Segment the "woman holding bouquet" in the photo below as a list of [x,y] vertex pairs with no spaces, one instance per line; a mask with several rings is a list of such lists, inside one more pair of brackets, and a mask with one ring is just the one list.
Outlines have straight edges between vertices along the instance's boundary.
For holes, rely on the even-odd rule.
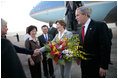
[[[73,36],[72,32],[70,32],[65,29],[66,25],[65,21],[63,20],[58,20],[55,22],[56,26],[56,27],[58,31],[58,33],[53,40],[53,42],[55,42],[59,40],[63,41],[64,38],[67,38],[68,39]],[[65,61],[65,65],[60,65],[61,75],[63,78],[70,78],[71,76],[71,71],[70,73],[72,62],[73,61]],[[47,48],[43,47],[39,49],[41,53],[42,52],[46,51],[46,49]]]

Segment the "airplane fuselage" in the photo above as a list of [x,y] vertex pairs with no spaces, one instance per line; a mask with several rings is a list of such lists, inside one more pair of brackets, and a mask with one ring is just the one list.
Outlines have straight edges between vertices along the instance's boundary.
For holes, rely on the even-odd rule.
[[[65,15],[66,10],[65,3],[64,1],[41,1],[38,5],[31,10],[30,15],[31,17],[40,21],[47,22],[51,21],[54,22],[58,19],[63,19]],[[104,21],[104,20],[108,15],[109,12],[112,11],[113,8],[117,6],[117,2],[115,1],[83,1],[84,5],[85,6],[90,8],[91,10],[91,18],[98,21]],[[117,17],[117,12],[116,15]]]

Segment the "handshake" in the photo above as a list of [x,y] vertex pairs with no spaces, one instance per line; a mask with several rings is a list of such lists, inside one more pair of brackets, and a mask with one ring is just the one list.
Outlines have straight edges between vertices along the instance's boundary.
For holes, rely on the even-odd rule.
[[36,56],[40,54],[41,56],[41,53],[39,49],[35,49],[33,55],[34,56]]

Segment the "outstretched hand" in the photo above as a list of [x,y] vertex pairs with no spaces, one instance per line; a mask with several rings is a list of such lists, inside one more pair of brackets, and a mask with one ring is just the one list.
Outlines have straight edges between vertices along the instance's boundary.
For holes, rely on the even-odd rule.
[[33,55],[34,56],[36,56],[40,54],[40,50],[39,49],[35,49]]

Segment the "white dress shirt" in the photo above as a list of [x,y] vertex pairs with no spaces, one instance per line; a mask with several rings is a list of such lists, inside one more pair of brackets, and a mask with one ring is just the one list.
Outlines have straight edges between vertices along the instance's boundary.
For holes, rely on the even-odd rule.
[[47,41],[48,39],[48,34],[43,34],[45,39],[47,36]]
[[53,27],[48,28],[51,30]]
[[63,37],[63,36],[66,31],[67,33],[67,30],[63,30],[65,31],[61,34],[63,35],[61,35],[60,31],[58,36],[59,40]]
[[87,30],[90,23],[91,19],[89,18],[84,25],[85,26],[84,29],[84,37],[86,34]]

